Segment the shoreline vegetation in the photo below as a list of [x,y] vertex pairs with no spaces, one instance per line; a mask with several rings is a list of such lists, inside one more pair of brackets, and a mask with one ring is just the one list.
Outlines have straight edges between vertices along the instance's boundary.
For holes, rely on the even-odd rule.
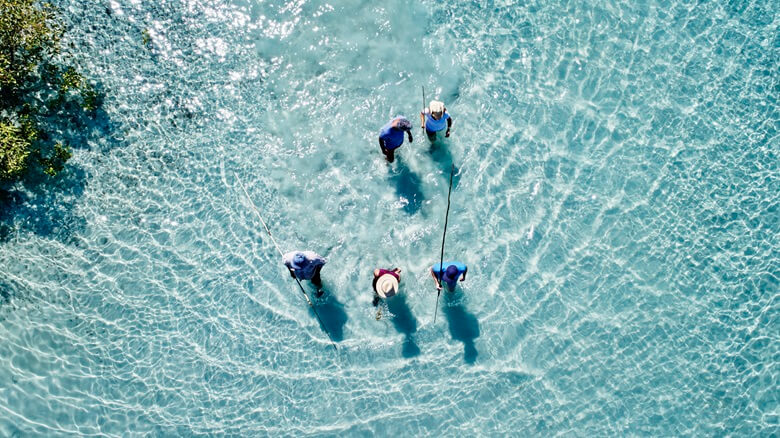
[[53,5],[35,0],[0,0],[0,184],[14,183],[31,173],[43,174],[53,177],[63,170],[65,163],[72,155],[69,145],[54,138],[43,126],[47,124],[71,120],[75,116],[83,114],[92,117],[101,103],[101,98],[86,78],[73,67],[67,64],[60,53],[61,40],[64,30],[58,11]]

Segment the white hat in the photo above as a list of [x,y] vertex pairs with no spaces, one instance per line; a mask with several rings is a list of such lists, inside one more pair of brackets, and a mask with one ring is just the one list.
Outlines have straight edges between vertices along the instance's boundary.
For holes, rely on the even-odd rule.
[[429,107],[431,112],[433,113],[437,113],[444,112],[445,108],[444,103],[439,101],[433,100],[432,102],[431,100]]
[[376,286],[376,290],[378,294],[381,298],[386,298],[391,297],[395,295],[398,289],[399,285],[398,281],[394,275],[388,274],[383,274],[377,281]]

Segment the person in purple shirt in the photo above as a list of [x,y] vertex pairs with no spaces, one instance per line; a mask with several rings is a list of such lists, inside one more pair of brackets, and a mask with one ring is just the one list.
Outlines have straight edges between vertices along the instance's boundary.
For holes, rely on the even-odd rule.
[[394,151],[402,145],[404,140],[404,132],[408,133],[408,139],[411,144],[413,140],[411,131],[412,125],[410,121],[404,117],[399,115],[394,118],[380,129],[379,142],[380,148],[382,152],[386,157],[387,161],[391,163],[394,161]]
[[323,295],[323,285],[320,276],[320,269],[327,263],[326,259],[312,251],[292,251],[283,255],[283,262],[290,272],[292,277],[302,280],[310,280],[315,287],[317,287],[317,292],[316,296],[319,297]]
[[376,268],[373,273],[374,277],[372,285],[374,290],[373,307],[377,306],[381,298],[386,299],[396,295],[399,286],[401,269],[399,268],[387,269]]

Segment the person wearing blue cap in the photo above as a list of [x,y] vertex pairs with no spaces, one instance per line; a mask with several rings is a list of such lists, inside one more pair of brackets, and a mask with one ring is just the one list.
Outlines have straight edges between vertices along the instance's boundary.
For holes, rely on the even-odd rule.
[[381,128],[379,138],[380,149],[385,156],[388,162],[392,163],[394,160],[394,151],[402,145],[404,140],[404,132],[407,133],[409,142],[413,143],[412,131],[412,125],[410,121],[401,115],[398,115]]
[[317,288],[317,297],[322,296],[323,292],[322,287],[323,287],[320,275],[320,269],[327,263],[326,259],[312,251],[292,251],[283,255],[283,262],[287,267],[292,277],[302,280],[310,280],[313,285]]
[[[459,281],[464,281],[467,273],[467,267],[465,264],[458,262],[443,262],[445,263],[438,264],[431,267],[430,271],[436,285],[437,291],[442,289],[441,281],[448,287],[448,291],[453,292],[457,285],[458,277],[461,277]],[[442,273],[442,266],[446,267]]]

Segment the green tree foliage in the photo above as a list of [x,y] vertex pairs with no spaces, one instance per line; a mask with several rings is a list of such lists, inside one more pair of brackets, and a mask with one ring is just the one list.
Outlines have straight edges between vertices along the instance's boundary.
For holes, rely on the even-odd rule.
[[27,158],[30,154],[30,149],[29,145],[37,138],[37,132],[31,129],[30,124],[18,126],[0,119],[0,179],[8,180],[16,178],[25,170]]
[[52,114],[70,102],[76,102],[83,111],[93,111],[99,106],[99,96],[85,78],[72,67],[61,69],[55,64],[59,51],[63,29],[54,6],[36,0],[0,0],[0,181],[18,180],[33,163],[45,173],[52,176],[59,172],[71,155],[69,147],[59,143],[42,140],[50,137],[42,133],[38,121],[48,111]]
[[0,0],[0,85],[5,90],[8,86],[10,91],[20,91],[19,87],[23,86],[35,71],[42,61],[49,59],[59,51],[59,45],[62,32],[62,27],[57,20],[55,11],[48,3],[38,4],[33,0]]
[[50,176],[54,176],[63,169],[64,164],[72,155],[70,149],[60,143],[56,143],[53,148],[53,153],[48,157],[41,157],[40,162],[43,166],[43,171]]

